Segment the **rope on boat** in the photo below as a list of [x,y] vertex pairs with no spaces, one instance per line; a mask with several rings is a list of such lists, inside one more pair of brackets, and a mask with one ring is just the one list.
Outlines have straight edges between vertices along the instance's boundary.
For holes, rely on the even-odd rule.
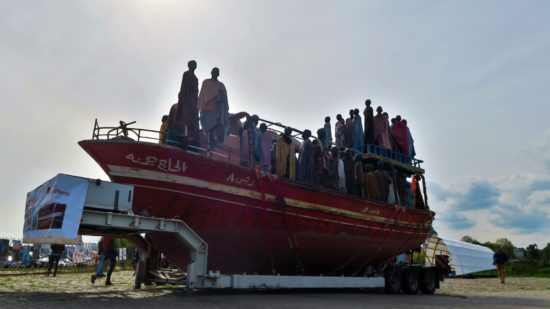
[[276,270],[275,265],[273,254],[273,247],[269,221],[267,215],[267,204],[265,190],[264,192],[263,178],[258,170],[259,169],[255,169],[257,178],[259,182],[260,192],[262,197],[261,202],[263,210],[262,215],[264,223],[264,229],[266,241],[267,242],[270,261],[271,264],[272,274],[276,274]]
[[[348,265],[354,260],[361,255],[369,248],[371,244],[370,240],[373,240],[389,223],[398,212],[399,208],[396,207],[390,218],[388,218],[382,226],[382,228],[377,230],[375,233],[373,233],[369,241],[367,241],[367,245],[360,250],[346,261],[346,262],[339,266],[334,269],[330,274],[331,275],[335,275],[333,274],[337,273],[343,269]],[[397,222],[396,218],[394,222]]]
[[287,230],[289,246],[294,256],[296,261],[296,265],[300,273],[303,274],[305,273],[305,269],[303,265],[301,257],[299,253],[298,242],[294,235],[292,228],[288,222],[288,217],[286,211],[286,207],[287,207],[285,199],[283,195],[278,193],[278,191],[276,188],[274,180],[270,177],[268,177],[271,183],[274,192],[276,197],[276,201],[282,213],[283,222]]

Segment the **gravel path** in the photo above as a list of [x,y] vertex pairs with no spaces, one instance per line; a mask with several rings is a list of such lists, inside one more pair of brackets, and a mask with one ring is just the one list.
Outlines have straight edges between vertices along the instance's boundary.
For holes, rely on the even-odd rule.
[[61,271],[56,278],[38,275],[0,276],[0,308],[56,308],[97,308],[103,306],[110,308],[182,308],[221,308],[225,309],[272,308],[276,309],[293,308],[305,309],[310,308],[378,308],[382,307],[407,308],[550,308],[550,279],[534,278],[510,278],[505,285],[499,284],[497,279],[449,279],[442,283],[441,288],[435,295],[386,295],[377,290],[363,291],[306,290],[294,291],[198,291],[191,297],[186,296],[181,288],[169,286],[148,286],[140,290],[133,290],[133,279],[131,271],[116,271],[113,276],[113,286],[104,286],[104,281],[98,280],[94,286],[90,282],[90,273],[67,274]]

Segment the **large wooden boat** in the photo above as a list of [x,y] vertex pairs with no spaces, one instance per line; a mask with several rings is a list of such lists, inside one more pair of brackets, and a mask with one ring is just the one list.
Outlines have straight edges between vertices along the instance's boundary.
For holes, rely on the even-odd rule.
[[[209,244],[208,268],[226,273],[292,274],[298,273],[334,275],[364,273],[367,266],[384,264],[392,260],[395,255],[417,248],[425,241],[430,231],[435,214],[427,208],[416,209],[369,200],[327,189],[307,185],[268,173],[260,172],[258,168],[241,166],[238,145],[238,136],[227,136],[223,149],[210,150],[192,146],[174,146],[158,143],[158,131],[129,128],[122,121],[120,127],[99,127],[96,121],[92,140],[79,141],[80,146],[102,167],[112,181],[133,185],[135,189],[133,211],[138,214],[183,220]],[[184,269],[187,262],[187,250],[178,246],[170,239],[156,236],[151,239],[155,247],[165,254],[170,262]],[[368,152],[364,160],[384,160],[394,168],[409,174],[424,174],[418,164],[412,165]],[[276,124],[269,122],[271,130],[277,131]]]

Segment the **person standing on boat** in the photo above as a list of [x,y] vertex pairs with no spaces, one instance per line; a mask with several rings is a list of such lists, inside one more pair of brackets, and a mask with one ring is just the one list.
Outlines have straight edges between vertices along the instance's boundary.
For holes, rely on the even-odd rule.
[[362,155],[360,154],[356,154],[358,155],[355,155],[354,178],[355,194],[356,194],[361,197],[364,197],[364,169],[362,161]]
[[376,176],[373,172],[373,168],[372,164],[366,164],[365,167],[366,172],[364,176],[365,178],[365,187],[366,197],[369,199],[375,200],[379,200],[380,197],[380,193]]
[[338,170],[338,161],[339,163],[338,149],[335,147],[333,147],[330,152],[328,167],[328,187],[334,190],[338,190],[339,177]]
[[344,160],[345,178],[346,192],[349,194],[353,194],[355,190],[354,189],[355,186],[354,181],[354,165],[353,154],[352,150],[348,148],[348,149],[345,150],[344,155]]
[[344,144],[345,128],[345,122],[341,114],[336,115],[337,121],[335,125],[335,145],[340,149],[341,149],[345,148]]
[[219,72],[219,68],[213,68],[211,72],[212,78],[203,81],[199,95],[198,102],[198,108],[200,111],[200,119],[203,130],[207,133],[208,139],[208,146],[210,150],[218,146],[223,145],[225,136],[228,131],[229,125],[229,110],[227,92],[224,84],[218,81]]
[[345,120],[344,135],[344,146],[347,148],[353,148],[354,144],[353,133],[353,124],[354,110],[350,109],[349,113],[350,117]]
[[199,137],[199,123],[197,105],[199,91],[198,88],[198,79],[194,72],[197,67],[196,61],[192,60],[188,62],[188,71],[184,72],[178,97],[178,109],[176,121],[185,124],[187,128],[187,136],[194,141],[198,141]]
[[391,150],[391,146],[389,138],[389,125],[387,117],[382,114],[383,110],[381,106],[378,106],[376,112],[377,110],[377,115],[373,118],[374,131],[374,135],[375,143],[379,146],[387,150]]
[[416,153],[414,147],[414,141],[410,132],[410,130],[408,126],[407,121],[406,119],[403,119],[402,122],[404,125],[406,129],[407,133],[407,139],[409,148],[408,157],[412,159],[416,156]]
[[331,121],[331,119],[328,115],[327,117],[325,117],[324,131],[325,137],[324,141],[325,141],[324,145],[329,149],[331,148],[333,143],[333,139],[330,121]]
[[404,154],[402,155],[408,156],[409,152],[409,147],[408,143],[407,130],[405,125],[402,121],[400,115],[397,115],[395,124],[393,125],[391,129],[391,133],[397,145],[399,153]]
[[379,194],[379,199],[384,202],[388,202],[389,192],[389,186],[392,182],[389,173],[385,170],[383,161],[378,161],[377,169],[374,171],[374,175],[376,178]]
[[297,172],[297,180],[304,182],[311,185],[315,184],[315,171],[314,150],[313,145],[310,139],[311,135],[311,131],[306,129],[302,134],[303,142],[300,148],[299,153]]
[[357,152],[362,153],[364,152],[364,146],[363,127],[362,120],[360,116],[359,109],[355,109],[354,111],[353,126],[353,132],[354,148]]
[[373,144],[374,142],[374,123],[373,109],[371,106],[371,101],[372,100],[368,99],[364,102],[366,106],[363,113],[364,115],[364,144],[366,145]]
[[291,136],[292,128],[286,127],[284,131],[277,140],[276,147],[276,153],[275,157],[276,161],[276,174],[279,176],[286,177],[293,180],[295,179],[296,165],[296,148],[294,144]]
[[271,136],[267,131],[267,126],[264,122],[260,126],[259,144],[260,154],[260,159],[261,169],[265,172],[271,171],[271,164],[272,158],[271,158],[273,142]]
[[159,134],[159,144],[163,144],[165,143],[166,135],[168,128],[168,115],[164,115],[161,120],[161,124]]

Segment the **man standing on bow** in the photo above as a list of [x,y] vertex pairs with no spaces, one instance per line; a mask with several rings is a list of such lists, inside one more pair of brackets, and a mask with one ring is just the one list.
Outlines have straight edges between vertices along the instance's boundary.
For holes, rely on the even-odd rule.
[[188,62],[188,71],[184,72],[180,89],[178,96],[178,105],[176,121],[183,124],[187,127],[187,136],[194,141],[198,141],[199,135],[199,123],[197,105],[199,91],[198,88],[198,80],[194,72],[197,67],[196,61],[192,60]]
[[219,68],[213,68],[211,72],[212,78],[204,80],[202,84],[198,100],[198,108],[201,112],[200,119],[203,130],[207,133],[209,149],[214,149],[215,147],[223,145],[225,136],[228,131],[229,125],[229,117],[228,113],[229,109],[228,105],[227,92],[224,84],[218,81],[219,72]]

